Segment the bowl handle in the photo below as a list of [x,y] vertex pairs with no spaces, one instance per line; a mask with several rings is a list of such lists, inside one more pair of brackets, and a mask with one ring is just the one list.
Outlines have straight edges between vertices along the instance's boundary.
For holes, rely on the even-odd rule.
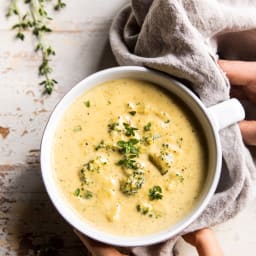
[[214,124],[214,125],[218,131],[231,125],[244,119],[245,117],[245,112],[243,107],[240,102],[236,99],[233,98],[222,102],[208,108],[207,111],[209,114]]

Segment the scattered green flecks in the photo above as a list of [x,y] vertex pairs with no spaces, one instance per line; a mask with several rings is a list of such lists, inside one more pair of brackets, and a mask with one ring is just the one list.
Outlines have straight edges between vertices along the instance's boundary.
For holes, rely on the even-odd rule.
[[82,131],[82,129],[81,125],[78,125],[74,127],[73,130],[74,132],[78,132]]
[[118,126],[120,125],[116,122],[114,122],[109,124],[108,125],[108,131],[110,132],[114,131],[118,131]]
[[[74,195],[80,198],[89,199],[94,196],[96,179],[94,179],[94,175],[105,175],[108,170],[109,156],[114,152],[115,155],[120,157],[116,160],[116,165],[121,167],[120,170],[123,176],[119,181],[119,189],[124,195],[129,197],[135,195],[143,186],[147,177],[147,172],[151,172],[144,165],[143,159],[147,156],[150,162],[159,170],[161,175],[165,175],[171,166],[172,155],[170,154],[169,145],[168,143],[163,143],[160,149],[160,151],[154,152],[155,148],[149,146],[157,140],[165,136],[157,133],[153,133],[153,131],[152,122],[144,122],[141,120],[137,120],[138,116],[133,118],[138,112],[129,109],[130,117],[124,116],[118,116],[108,124],[106,128],[111,135],[111,140],[109,141],[100,140],[98,144],[92,146],[96,152],[95,151],[96,157],[86,162],[80,170],[79,175],[81,186],[75,190]],[[161,199],[164,197],[162,188],[158,185],[155,185],[148,189],[146,201],[136,205],[137,211],[143,215],[156,218],[161,217],[163,213],[158,213],[157,209],[153,209],[154,204],[155,206],[159,202],[152,202],[153,206],[151,204],[151,201],[156,201]],[[89,108],[92,105],[88,99],[87,101],[83,102],[85,106]],[[82,131],[81,125],[74,127],[74,131]],[[183,183],[184,178],[179,173],[175,174]],[[133,121],[136,121],[137,127],[134,128]],[[145,147],[150,147],[150,149],[146,151]],[[108,105],[112,103],[107,100]],[[89,145],[87,141],[85,145]],[[146,193],[142,189],[142,193]]]
[[105,142],[104,144],[104,140],[101,140],[99,144],[95,147],[95,150],[98,151],[98,150],[106,147]]
[[181,138],[177,139],[177,141],[176,141],[179,148],[181,148],[181,147],[183,143],[183,137],[179,137]]
[[135,116],[137,112],[135,111],[130,111],[129,113],[130,115]]
[[155,218],[157,219],[163,215],[159,212],[158,212],[154,209],[153,209],[151,205],[147,203],[143,203],[141,204],[137,204],[136,207],[137,212],[138,212],[143,215],[147,216],[151,218]]
[[80,194],[80,188],[77,188],[74,192],[74,196],[77,196],[77,198]]
[[74,196],[79,197],[85,199],[89,199],[93,197],[93,193],[89,190],[86,190],[78,188],[74,191]]
[[146,125],[143,127],[144,131],[150,131],[151,129],[151,122],[148,122],[147,125]]
[[[17,22],[11,28],[16,31],[16,38],[22,41],[26,40],[25,39],[25,35],[29,33],[33,35],[36,39],[35,53],[36,52],[40,53],[41,57],[41,63],[38,68],[38,75],[44,78],[39,84],[44,86],[44,93],[51,94],[55,85],[58,84],[56,80],[50,77],[50,75],[52,72],[52,68],[50,65],[52,58],[55,54],[55,50],[45,41],[45,35],[51,32],[52,30],[49,26],[49,22],[53,19],[48,15],[48,11],[46,7],[50,6],[50,4],[45,5],[50,1],[46,0],[31,0],[19,1],[20,3],[16,0],[11,0],[6,14],[7,17],[13,16],[17,18]],[[53,9],[57,11],[65,7],[67,5],[61,0],[52,1]]]
[[82,198],[87,199],[91,199],[93,197],[93,193],[89,190],[87,190],[83,191],[83,193],[81,195]]
[[176,177],[178,178],[181,183],[185,182],[184,181],[184,176],[182,174],[178,173],[176,173]]
[[137,211],[144,215],[148,214],[149,210],[150,210],[149,207],[142,206],[141,204],[137,204],[136,207]]
[[87,108],[90,108],[91,104],[89,100],[87,101],[85,101],[84,104]]
[[82,171],[83,169],[84,173],[87,171],[95,172],[99,172],[100,168],[100,166],[95,160],[91,160],[89,161],[83,165]]

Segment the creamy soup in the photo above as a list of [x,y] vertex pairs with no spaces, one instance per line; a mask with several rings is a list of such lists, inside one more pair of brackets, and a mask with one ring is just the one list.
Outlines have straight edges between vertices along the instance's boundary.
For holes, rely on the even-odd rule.
[[176,223],[189,213],[195,205],[202,189],[205,178],[205,171],[207,167],[207,158],[206,145],[199,126],[192,114],[183,103],[167,92],[152,84],[143,81],[128,79],[119,79],[101,84],[87,91],[74,102],[65,113],[57,128],[53,148],[53,163],[56,179],[61,192],[74,210],[83,220],[96,226],[101,230],[125,236],[134,236],[154,233],[165,229]]

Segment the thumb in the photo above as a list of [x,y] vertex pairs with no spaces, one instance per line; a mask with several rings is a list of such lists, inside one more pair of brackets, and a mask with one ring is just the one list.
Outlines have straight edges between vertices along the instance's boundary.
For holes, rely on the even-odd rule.
[[246,120],[239,123],[239,124],[244,141],[246,144],[256,146],[256,121],[248,121]]

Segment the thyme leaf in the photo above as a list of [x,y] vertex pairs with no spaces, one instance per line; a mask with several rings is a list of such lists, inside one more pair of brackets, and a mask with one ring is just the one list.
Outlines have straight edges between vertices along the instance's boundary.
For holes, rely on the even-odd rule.
[[144,131],[150,131],[151,127],[151,122],[148,122],[147,125],[144,126]]
[[[15,0],[11,0],[5,17],[15,16],[17,19],[17,23],[12,26],[12,29],[16,31],[16,38],[24,42],[26,33],[31,33],[35,37],[37,41],[35,51],[42,55],[41,56],[42,61],[38,68],[38,72],[40,77],[41,75],[45,79],[38,84],[44,86],[44,93],[51,94],[55,85],[58,84],[56,80],[50,77],[50,75],[52,72],[51,61],[51,57],[55,55],[55,52],[51,46],[46,43],[44,39],[46,34],[51,32],[53,30],[48,26],[49,21],[53,19],[48,16],[48,12],[44,4],[50,0],[27,0],[21,1]],[[58,0],[53,3],[53,8],[57,11],[65,7],[66,5],[62,0]],[[22,9],[18,4],[23,3]]]
[[131,125],[127,123],[123,123],[125,130],[125,135],[129,137],[131,136],[135,136],[135,132],[133,132],[139,129],[134,127],[129,126]]

